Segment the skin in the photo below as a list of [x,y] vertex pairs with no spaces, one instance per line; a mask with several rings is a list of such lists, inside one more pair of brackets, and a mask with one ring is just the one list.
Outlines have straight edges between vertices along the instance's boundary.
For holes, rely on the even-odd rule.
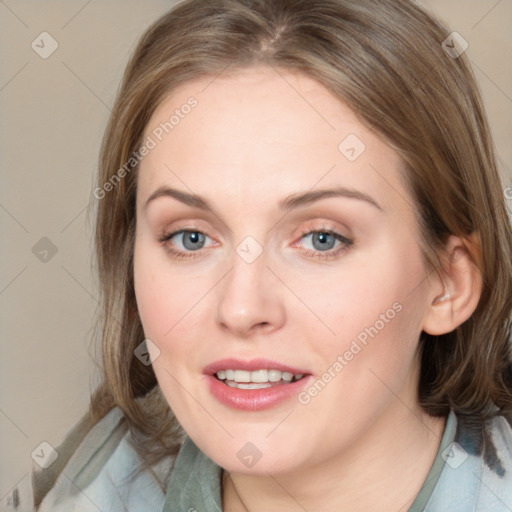
[[[420,233],[412,207],[414,201],[400,180],[401,162],[397,154],[359,121],[354,113],[316,81],[302,74],[260,67],[224,76],[191,81],[175,89],[157,109],[145,130],[145,137],[193,95],[199,103],[142,161],[138,179],[134,273],[137,302],[145,334],[161,351],[152,364],[163,394],[187,433],[202,451],[223,468],[223,506],[225,511],[342,510],[406,510],[421,488],[436,455],[446,419],[429,417],[417,404],[418,342],[421,330],[447,332],[473,312],[478,286],[471,287],[472,272],[448,272],[443,279],[425,268],[419,245]],[[352,341],[397,302],[402,310],[306,405],[293,398],[274,408],[256,412],[229,409],[210,394],[203,373],[205,365],[226,357],[248,359],[264,357],[306,370],[317,379],[350,347]],[[369,195],[381,208],[356,198],[328,197],[285,213],[278,209],[278,202],[291,194],[340,186]],[[161,185],[201,195],[213,206],[214,213],[189,206],[171,197],[148,199]],[[183,245],[186,235],[179,234],[162,244],[161,236],[182,229],[206,233],[203,249],[190,250]],[[331,242],[326,251],[303,231],[333,229],[354,243]],[[351,163],[337,147],[350,134],[356,134],[367,148]],[[248,235],[255,239],[264,252],[249,264],[235,250]],[[257,446],[262,458],[250,469],[237,458],[237,453],[248,441]],[[459,266],[468,262],[462,245],[452,238],[450,251],[460,251]],[[180,259],[168,252],[171,248],[195,257]],[[320,258],[340,247],[345,248],[332,259]],[[448,291],[452,297],[436,305],[436,299]]]

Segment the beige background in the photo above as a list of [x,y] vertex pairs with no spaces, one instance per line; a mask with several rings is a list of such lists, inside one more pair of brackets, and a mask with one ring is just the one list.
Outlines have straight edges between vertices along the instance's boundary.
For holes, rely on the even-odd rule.
[[[101,137],[127,57],[143,30],[174,3],[162,0],[140,1],[132,0],[26,1],[0,0],[0,35],[1,41],[0,92],[1,156],[0,223],[3,239],[0,266],[1,355],[0,360],[0,499],[18,482],[28,477],[31,463],[30,454],[43,441],[56,445],[87,408],[90,388],[96,380],[92,359],[91,330],[93,314],[97,305],[97,290],[91,270],[91,225],[86,216]],[[423,4],[431,7],[470,43],[468,52],[483,92],[494,134],[505,186],[512,186],[512,32],[512,0],[423,0]],[[58,42],[58,49],[45,60],[31,48],[31,43],[45,30]],[[43,236],[52,241],[39,242],[39,257],[49,250],[44,263],[33,252],[33,247]]]

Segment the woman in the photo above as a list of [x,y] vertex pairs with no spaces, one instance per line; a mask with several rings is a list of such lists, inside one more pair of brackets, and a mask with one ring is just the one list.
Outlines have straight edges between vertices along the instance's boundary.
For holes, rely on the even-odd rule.
[[458,37],[411,0],[321,0],[317,2],[282,0],[185,0],[156,22],[143,36],[128,65],[103,142],[98,182],[96,244],[103,298],[103,384],[92,397],[91,410],[62,443],[56,463],[33,475],[33,495],[37,511],[98,510],[190,511],[359,510],[459,511],[512,509],[512,358],[509,338],[512,303],[512,238],[490,134],[478,90]]

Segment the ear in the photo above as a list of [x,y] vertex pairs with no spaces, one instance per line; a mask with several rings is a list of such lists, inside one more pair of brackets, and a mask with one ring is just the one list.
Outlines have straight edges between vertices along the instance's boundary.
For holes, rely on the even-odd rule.
[[423,330],[432,335],[441,335],[452,331],[468,319],[476,309],[481,295],[483,282],[481,271],[481,254],[479,237],[475,233],[466,238],[451,236],[441,256],[442,269],[438,278],[432,285],[428,300],[429,304],[423,321]]

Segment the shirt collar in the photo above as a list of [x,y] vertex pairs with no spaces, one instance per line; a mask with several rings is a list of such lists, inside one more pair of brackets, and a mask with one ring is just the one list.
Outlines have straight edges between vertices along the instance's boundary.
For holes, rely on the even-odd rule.
[[167,488],[165,501],[162,512],[192,512],[203,511],[222,512],[222,468],[203,453],[187,435],[175,462]]

